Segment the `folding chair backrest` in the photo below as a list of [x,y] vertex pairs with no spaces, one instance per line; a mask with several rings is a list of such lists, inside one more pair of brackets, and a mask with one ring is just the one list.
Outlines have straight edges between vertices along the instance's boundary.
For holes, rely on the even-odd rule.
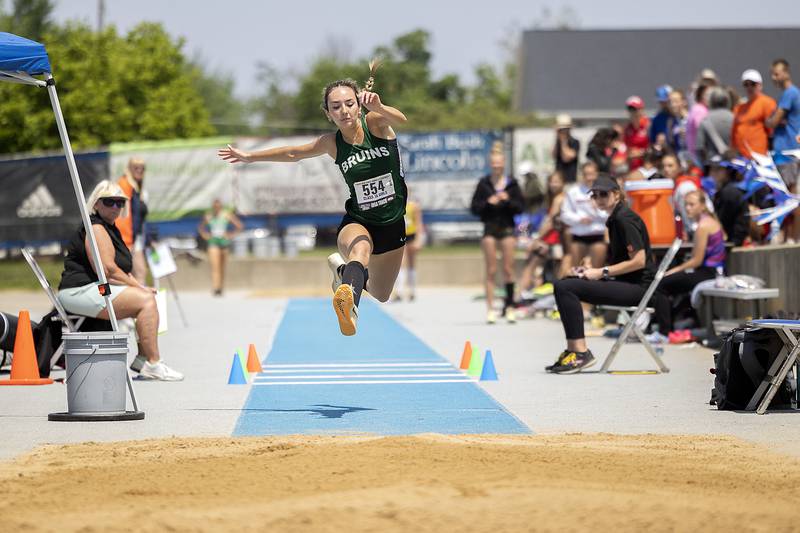
[[21,250],[22,254],[28,263],[39,282],[53,305],[57,311],[64,324],[68,327],[69,331],[73,332],[77,330],[76,326],[69,317],[63,306],[56,296],[49,283],[44,273],[39,266],[29,249],[23,248]]
[[680,238],[676,238],[666,253],[657,270],[654,278],[644,295],[637,308],[636,313],[638,315],[646,308],[657,288],[657,287],[681,246],[682,241]]

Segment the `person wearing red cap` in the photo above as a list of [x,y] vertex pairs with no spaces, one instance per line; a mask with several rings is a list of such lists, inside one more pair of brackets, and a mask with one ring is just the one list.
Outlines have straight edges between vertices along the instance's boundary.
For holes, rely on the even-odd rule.
[[624,142],[627,148],[629,172],[638,169],[643,163],[643,156],[646,149],[649,145],[649,127],[650,121],[644,114],[644,102],[640,96],[629,96],[625,103],[629,114],[629,121],[625,127],[624,132]]

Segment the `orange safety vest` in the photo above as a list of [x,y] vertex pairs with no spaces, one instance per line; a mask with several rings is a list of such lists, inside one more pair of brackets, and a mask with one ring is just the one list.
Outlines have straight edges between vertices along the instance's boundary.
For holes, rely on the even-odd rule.
[[118,184],[122,189],[128,199],[127,217],[120,216],[115,222],[116,227],[118,228],[122,236],[123,240],[129,249],[133,248],[134,241],[133,226],[132,199],[136,191],[126,176],[122,176],[118,181]]

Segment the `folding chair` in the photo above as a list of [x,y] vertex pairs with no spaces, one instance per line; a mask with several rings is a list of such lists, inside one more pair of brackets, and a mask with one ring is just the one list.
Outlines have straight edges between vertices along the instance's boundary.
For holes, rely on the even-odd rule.
[[[68,314],[61,303],[56,296],[44,273],[33,256],[30,250],[22,247],[21,251],[23,255],[58,314],[60,319],[69,332],[77,332],[87,317]],[[50,363],[51,368],[57,363],[63,352],[63,341],[60,346],[56,349],[51,358]]]
[[[800,320],[762,319],[749,321],[746,326],[775,329],[784,346],[780,351],[753,395],[746,408],[747,411],[755,410],[757,414],[764,414],[780,386],[783,382],[792,366],[796,364],[800,365],[800,338],[794,335],[800,331]],[[796,370],[800,373],[800,366]]]
[[647,339],[644,333],[636,324],[639,317],[646,311],[653,313],[653,309],[647,306],[665,273],[678,251],[682,242],[681,238],[676,238],[666,253],[660,264],[653,280],[645,293],[638,306],[621,306],[601,305],[597,307],[619,312],[626,321],[622,331],[602,365],[599,371],[601,373],[608,373],[611,365],[621,347],[632,332],[636,335],[648,353],[656,363],[660,372],[666,373],[670,371]]

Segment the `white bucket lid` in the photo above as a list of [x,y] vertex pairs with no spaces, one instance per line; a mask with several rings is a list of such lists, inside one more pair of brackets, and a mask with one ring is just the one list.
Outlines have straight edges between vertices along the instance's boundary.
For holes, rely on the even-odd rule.
[[641,180],[626,181],[625,186],[625,190],[629,192],[632,191],[668,190],[672,191],[674,188],[674,183],[672,179],[663,178],[665,179]]

